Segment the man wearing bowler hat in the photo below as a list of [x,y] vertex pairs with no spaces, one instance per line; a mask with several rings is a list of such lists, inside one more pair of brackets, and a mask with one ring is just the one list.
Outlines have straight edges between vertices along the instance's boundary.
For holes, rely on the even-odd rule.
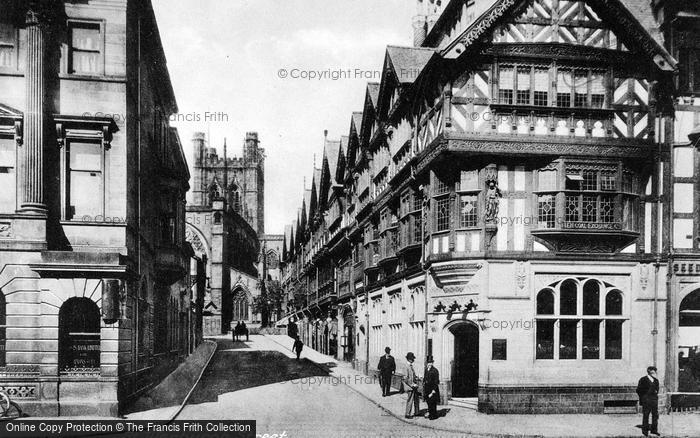
[[[405,415],[406,418],[412,418],[412,416],[417,416],[419,412],[418,379],[413,366],[415,359],[414,353],[408,352],[406,357],[408,365],[404,374],[403,383],[404,390],[408,396],[406,404]],[[411,414],[413,410],[413,415]]]
[[378,369],[380,374],[380,382],[382,389],[383,397],[390,395],[392,376],[396,369],[395,359],[390,355],[391,348],[387,347],[385,349],[385,355],[381,357],[378,365]]
[[434,366],[434,361],[432,356],[428,356],[426,362],[427,365],[424,382],[424,394],[425,400],[428,406],[429,416],[429,420],[438,419],[437,406],[440,399],[439,386],[439,372]]

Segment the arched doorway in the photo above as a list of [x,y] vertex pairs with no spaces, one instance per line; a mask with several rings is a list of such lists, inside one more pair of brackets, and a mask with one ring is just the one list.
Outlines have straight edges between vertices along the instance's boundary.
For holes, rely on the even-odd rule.
[[474,324],[466,322],[453,325],[449,329],[454,338],[454,356],[451,373],[452,391],[452,397],[457,398],[476,397],[478,393],[479,361],[479,328]]
[[59,371],[66,372],[77,370],[86,370],[99,371],[100,365],[100,311],[98,307],[92,300],[82,297],[73,297],[64,302],[59,311]]
[[678,380],[678,392],[700,392],[700,289],[692,292],[685,297],[680,303],[679,316],[678,345],[679,349],[678,354],[678,365],[679,369]]

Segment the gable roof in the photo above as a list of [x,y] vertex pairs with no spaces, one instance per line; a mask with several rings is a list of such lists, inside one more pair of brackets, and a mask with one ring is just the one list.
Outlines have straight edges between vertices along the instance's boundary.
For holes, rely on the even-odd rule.
[[367,94],[370,98],[370,102],[373,106],[375,110],[376,110],[378,102],[378,96],[379,94],[380,84],[378,83],[371,82],[367,84]]
[[434,49],[430,48],[393,46],[387,46],[386,57],[390,62],[393,68],[395,74],[400,84],[411,84],[415,80],[419,73],[428,62],[432,56],[436,53]]
[[[642,48],[653,61],[658,68],[665,71],[673,71],[677,63],[671,54],[665,49],[663,39],[653,15],[650,5],[640,0],[586,0],[592,7],[607,8],[609,12],[606,16],[612,16],[616,24],[630,35],[639,40]],[[526,0],[486,0],[475,2],[475,16],[479,13],[478,17],[467,26],[460,34],[440,51],[443,56],[453,53],[460,44],[469,47],[478,42],[481,37],[493,30],[502,17],[516,8],[521,7]]]

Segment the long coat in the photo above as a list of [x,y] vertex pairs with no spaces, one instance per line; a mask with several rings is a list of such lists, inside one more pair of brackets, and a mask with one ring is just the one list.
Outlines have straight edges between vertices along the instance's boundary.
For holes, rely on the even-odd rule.
[[436,400],[440,400],[439,385],[439,372],[435,367],[431,367],[430,369],[426,371],[424,381],[424,390],[423,395],[427,403],[429,394],[433,391],[435,391]]
[[389,355],[390,356],[383,355],[380,359],[378,366],[378,369],[381,374],[386,376],[386,375],[390,376],[396,369],[395,361],[393,357]]
[[639,380],[638,385],[636,391],[638,395],[642,406],[658,406],[659,380],[653,377],[653,385],[648,376],[644,376]]

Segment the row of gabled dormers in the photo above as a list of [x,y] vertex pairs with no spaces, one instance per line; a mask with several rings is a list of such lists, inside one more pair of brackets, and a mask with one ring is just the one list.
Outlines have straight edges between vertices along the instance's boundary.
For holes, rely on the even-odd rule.
[[[344,214],[342,225],[350,226],[358,220],[358,215],[374,203],[380,200],[391,182],[413,173],[416,160],[429,154],[434,147],[452,138],[460,138],[458,147],[498,153],[499,147],[479,140],[511,141],[516,135],[533,145],[508,152],[559,155],[563,150],[584,152],[580,145],[597,146],[604,142],[625,147],[611,150],[613,154],[645,154],[650,145],[663,140],[656,131],[657,114],[666,111],[673,95],[673,76],[677,62],[664,47],[664,38],[649,6],[630,1],[506,0],[463,1],[453,0],[444,4],[443,14],[431,26],[421,47],[388,47],[385,55],[381,82],[367,84],[362,113],[353,113],[346,143],[342,142],[344,155],[344,192],[329,190],[329,178],[313,178],[310,201],[301,212],[318,219],[305,224],[308,231],[302,240],[311,239],[307,255],[318,250],[333,236],[337,226],[337,214],[333,211],[330,224],[324,215],[334,204],[324,196],[329,195]],[[568,145],[561,151],[552,141]],[[300,246],[299,237],[305,234],[296,232],[296,246]],[[600,154],[601,150],[591,148],[590,155]],[[323,200],[310,202],[323,192]],[[328,157],[325,152],[321,175]]]

